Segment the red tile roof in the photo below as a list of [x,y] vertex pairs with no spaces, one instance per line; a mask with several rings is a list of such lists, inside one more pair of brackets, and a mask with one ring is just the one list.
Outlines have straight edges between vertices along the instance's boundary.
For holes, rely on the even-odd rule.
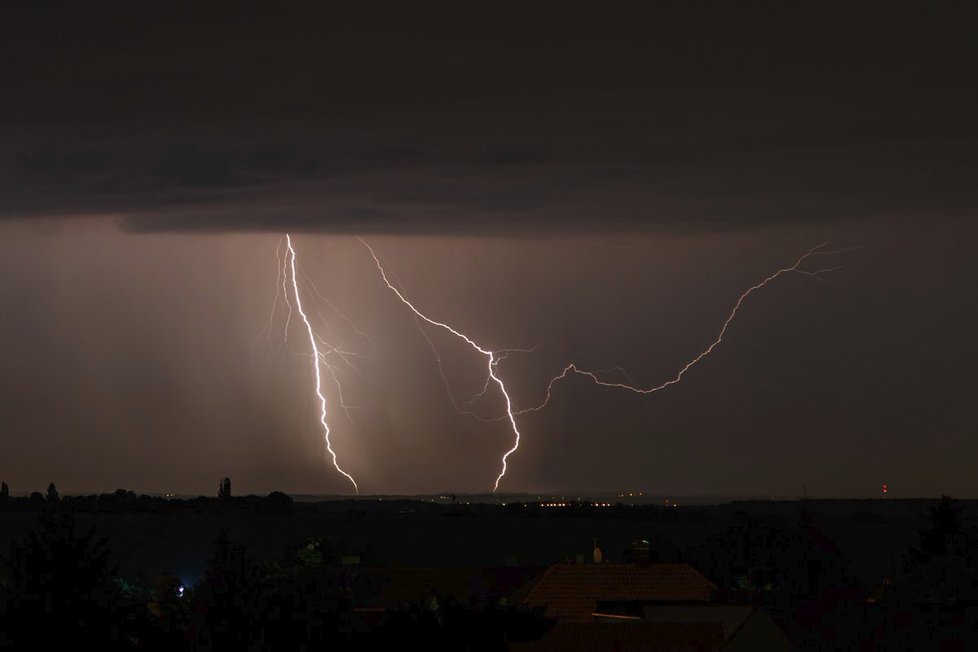
[[599,601],[660,601],[667,602],[708,601],[716,586],[688,564],[676,563],[655,564],[622,564],[582,565],[560,564],[551,566],[527,592],[523,601],[529,607],[544,607],[547,616],[562,622],[593,622],[593,614]]

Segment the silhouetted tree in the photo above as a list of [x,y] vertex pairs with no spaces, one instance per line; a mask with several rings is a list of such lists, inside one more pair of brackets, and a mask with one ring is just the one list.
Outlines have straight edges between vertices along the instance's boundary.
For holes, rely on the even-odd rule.
[[151,616],[151,626],[144,637],[150,649],[165,650],[169,652],[186,648],[189,625],[191,596],[188,589],[179,578],[171,574],[165,574],[156,579],[146,608]]
[[48,485],[47,490],[46,498],[48,502],[59,502],[59,496],[58,492],[54,483],[53,482]]
[[309,540],[307,543],[298,549],[297,554],[298,565],[304,569],[314,569],[322,566],[332,551],[330,551],[326,541],[322,539]]
[[195,634],[197,648],[216,650],[243,650],[260,648],[262,639],[262,616],[264,612],[264,592],[260,567],[246,554],[243,546],[230,543],[226,529],[222,527],[218,536],[215,553],[210,561],[206,576],[194,592],[194,607],[191,614],[191,627]]
[[[733,513],[731,522],[706,538],[688,553],[693,564],[724,589],[744,592],[749,602],[762,605],[780,623],[800,649],[820,649],[816,643],[823,634],[821,628],[832,628],[834,640],[839,641],[838,649],[852,649],[852,642],[858,634],[851,612],[861,607],[865,592],[860,585],[848,558],[817,528],[815,515],[803,508],[796,523],[782,517],[762,517],[743,512]],[[801,610],[814,610],[819,614],[818,627],[798,615]]]
[[961,514],[961,508],[956,501],[943,494],[938,504],[930,509],[931,528],[920,531],[921,550],[911,550],[912,560],[918,564],[925,563],[930,559],[943,556],[951,552],[950,547],[954,545],[962,535],[963,529]]
[[265,507],[266,513],[276,515],[284,515],[292,513],[294,507],[294,503],[292,498],[283,492],[273,491],[265,498]]
[[127,622],[124,605],[120,592],[112,580],[114,572],[106,541],[95,536],[94,527],[84,534],[77,533],[75,519],[68,513],[44,511],[39,518],[37,526],[23,540],[12,544],[10,559],[3,559],[7,580],[4,604],[0,604],[0,631],[4,631],[17,649],[61,649],[68,644],[73,648],[116,649],[129,641],[123,632]]
[[6,500],[9,496],[9,487],[5,481],[0,483],[0,500]]
[[133,502],[137,500],[137,495],[133,491],[120,488],[111,493],[112,499],[120,503]]
[[218,496],[219,500],[227,500],[231,498],[231,482],[229,478],[225,477],[221,482],[219,487]]

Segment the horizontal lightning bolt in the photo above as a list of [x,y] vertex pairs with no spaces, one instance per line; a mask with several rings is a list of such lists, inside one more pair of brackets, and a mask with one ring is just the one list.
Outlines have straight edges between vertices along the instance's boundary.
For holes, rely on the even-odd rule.
[[575,363],[571,363],[549,381],[544,400],[538,405],[519,410],[515,413],[519,415],[542,410],[550,402],[554,385],[571,373],[587,377],[596,385],[621,389],[640,394],[652,394],[680,382],[687,371],[711,354],[722,341],[730,325],[734,320],[745,300],[754,292],[764,287],[783,275],[791,273],[797,273],[825,281],[820,275],[841,269],[843,266],[834,266],[811,271],[800,268],[808,260],[816,256],[830,256],[867,247],[863,246],[849,247],[831,251],[823,249],[828,245],[827,241],[812,248],[802,255],[791,265],[779,269],[746,290],[738,298],[723,324],[716,339],[705,349],[679,369],[675,376],[660,384],[649,387],[642,387],[633,383],[613,382],[602,380],[595,372],[579,368]]

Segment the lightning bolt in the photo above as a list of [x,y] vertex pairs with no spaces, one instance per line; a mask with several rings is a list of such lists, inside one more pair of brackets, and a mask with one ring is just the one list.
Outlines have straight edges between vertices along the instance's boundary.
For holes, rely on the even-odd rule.
[[[415,321],[422,336],[428,344],[435,359],[437,370],[442,381],[448,397],[455,411],[463,415],[471,417],[484,423],[491,423],[503,421],[507,417],[485,417],[469,409],[488,392],[489,388],[493,381],[491,376],[486,376],[482,389],[467,402],[467,407],[461,406],[451,387],[450,381],[445,373],[441,355],[433,341],[424,329],[419,318],[415,316]],[[494,367],[498,368],[499,363],[508,358],[512,352],[534,352],[535,348],[502,349],[495,351]]]
[[[286,243],[287,247],[286,254],[282,259],[282,270],[280,275],[281,281],[281,290],[284,302],[288,308],[284,330],[284,343],[287,347],[288,332],[293,312],[292,305],[288,298],[288,292],[286,285],[288,279],[287,268],[289,261],[289,257],[290,251],[292,258],[292,276],[293,286],[296,287],[295,273],[294,264],[295,254],[291,246],[291,242],[288,234],[286,234]],[[298,301],[298,292],[296,288],[296,297]]]
[[[295,301],[296,310],[305,326],[312,350],[315,375],[315,392],[320,405],[319,420],[323,430],[327,450],[337,471],[344,476],[353,484],[355,491],[359,495],[358,485],[352,476],[341,468],[338,463],[337,456],[331,445],[330,436],[331,432],[327,420],[327,403],[322,388],[322,377],[321,366],[325,361],[325,354],[335,352],[342,356],[344,352],[331,346],[324,354],[320,352],[317,342],[318,337],[315,333],[303,307],[298,286],[296,267],[296,254],[291,242],[290,234],[286,234],[286,254],[283,269],[287,265],[290,272],[283,279],[283,289],[288,280],[291,280],[292,290]],[[326,362],[329,371],[342,396],[342,391],[334,368]],[[289,315],[286,322],[287,326],[292,314],[291,304],[287,298],[289,293],[285,292],[286,302],[289,306]],[[343,405],[344,409],[348,406]]]
[[271,336],[274,329],[274,320],[282,294],[280,285],[282,274],[282,262],[281,251],[284,238],[280,238],[276,248],[276,266],[278,274],[276,281],[276,293],[273,299],[272,306],[267,327],[259,334],[255,341],[256,345],[259,338],[265,337],[270,354],[272,347]]
[[[291,305],[289,304],[285,281],[287,268],[282,255],[282,248],[285,240],[284,236],[279,239],[275,252],[276,256],[277,277],[275,286],[277,291],[274,296],[267,326],[259,333],[255,340],[256,346],[260,339],[265,339],[267,345],[266,366],[270,360],[273,352],[279,348],[272,345],[272,335],[275,330],[275,322],[280,302],[284,302],[289,307],[289,316],[291,312]],[[288,319],[282,342],[279,346],[284,347],[287,342]]]
[[[379,338],[361,330],[353,320],[341,311],[327,298],[320,292],[318,288],[308,276],[302,271],[300,265],[300,274],[305,282],[311,287],[316,297],[327,305],[329,309],[347,324],[353,332],[371,344],[377,347]],[[320,311],[317,304],[317,310],[324,322],[328,322]]]
[[[434,343],[422,326],[419,318],[415,317],[416,322],[420,333],[428,344],[432,352],[436,362],[436,367],[441,378],[447,395],[452,405],[457,412],[464,415],[469,416],[477,420],[488,423],[500,420],[499,418],[486,418],[472,411],[462,407],[458,402],[452,389],[443,367],[441,356]],[[492,380],[487,376],[485,388],[482,392],[484,394]]]
[[[536,349],[488,349],[446,323],[435,320],[420,311],[390,279],[397,277],[385,269],[379,257],[367,242],[357,238],[371,255],[385,285],[413,314],[419,330],[434,354],[438,371],[453,406],[458,412],[485,422],[508,421],[514,436],[513,445],[502,455],[500,472],[495,479],[493,491],[497,490],[508,469],[508,459],[520,446],[521,436],[516,416],[544,409],[551,400],[556,383],[573,373],[589,378],[596,385],[621,389],[643,395],[652,394],[680,382],[687,371],[708,357],[721,343],[748,296],[787,274],[796,273],[822,282],[831,283],[823,276],[844,267],[835,265],[812,269],[802,267],[806,262],[816,257],[829,257],[857,249],[869,248],[874,245],[863,245],[827,251],[827,241],[813,247],[796,259],[793,263],[770,274],[741,293],[723,323],[716,338],[703,350],[681,367],[673,377],[655,386],[643,387],[635,383],[622,367],[594,370],[583,369],[571,362],[548,382],[545,397],[540,404],[514,411],[512,400],[504,382],[498,374],[498,365],[515,352],[530,352]],[[285,255],[281,256],[282,240],[276,249],[279,277],[267,333],[269,345],[277,308],[281,301],[288,309],[285,320],[285,339],[295,309],[304,325],[312,350],[315,374],[315,393],[320,405],[319,418],[328,452],[337,471],[349,480],[359,495],[359,488],[353,477],[341,468],[330,440],[331,431],[327,419],[327,403],[323,391],[323,367],[337,388],[338,403],[352,423],[349,410],[354,407],[346,404],[337,366],[330,362],[329,356],[333,355],[355,371],[360,372],[350,358],[359,355],[331,344],[314,331],[301,299],[298,283],[299,275],[314,291],[313,306],[325,322],[315,297],[323,301],[361,337],[375,345],[374,337],[362,331],[321,294],[309,278],[297,271],[297,258],[290,235],[284,235]],[[485,358],[487,375],[481,390],[467,402],[467,406],[460,405],[445,374],[440,354],[424,327],[424,323],[443,329],[460,339]],[[487,394],[491,385],[497,386],[505,402],[505,415],[492,418],[483,417],[468,409]],[[604,380],[599,375],[618,371],[627,382]],[[333,332],[327,321],[326,328]]]
[[632,382],[630,378],[628,383],[606,381],[601,379],[596,372],[582,369],[572,362],[549,381],[545,397],[540,404],[517,411],[516,416],[541,410],[548,405],[551,399],[554,385],[571,373],[587,377],[596,385],[621,389],[644,395],[655,393],[681,381],[686,372],[710,355],[723,340],[730,325],[736,317],[744,301],[753,293],[786,274],[796,273],[814,278],[821,281],[830,282],[821,275],[842,269],[840,265],[811,270],[802,269],[803,263],[817,256],[833,256],[853,250],[867,248],[868,244],[829,251],[825,250],[828,240],[813,247],[796,259],[793,264],[779,269],[744,291],[738,298],[723,324],[716,338],[706,348],[680,368],[674,377],[657,385],[649,387],[641,387]]
[[[424,314],[409,301],[400,290],[391,283],[385,270],[376,254],[367,242],[362,239],[358,238],[371,255],[384,282],[400,301],[412,311],[416,318],[445,330],[462,340],[478,353],[485,357],[487,364],[488,378],[497,385],[504,399],[506,408],[506,418],[509,422],[514,436],[514,445],[501,457],[501,470],[495,481],[493,491],[497,491],[501,480],[505,475],[508,469],[507,460],[519,447],[521,435],[515,417],[511,398],[502,379],[496,373],[496,367],[499,361],[507,356],[511,350],[493,351],[482,347],[469,337],[445,323],[434,320]],[[453,403],[459,408],[453,396],[449,390]],[[426,339],[431,343],[425,334]]]

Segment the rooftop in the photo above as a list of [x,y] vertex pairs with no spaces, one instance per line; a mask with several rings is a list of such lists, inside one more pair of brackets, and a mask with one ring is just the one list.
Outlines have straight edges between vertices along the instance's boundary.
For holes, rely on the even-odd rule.
[[548,568],[525,595],[523,602],[530,607],[545,607],[545,615],[561,622],[593,622],[598,602],[621,601],[670,602],[709,601],[716,585],[686,563],[656,563],[652,564],[611,564],[589,565],[557,564]]

